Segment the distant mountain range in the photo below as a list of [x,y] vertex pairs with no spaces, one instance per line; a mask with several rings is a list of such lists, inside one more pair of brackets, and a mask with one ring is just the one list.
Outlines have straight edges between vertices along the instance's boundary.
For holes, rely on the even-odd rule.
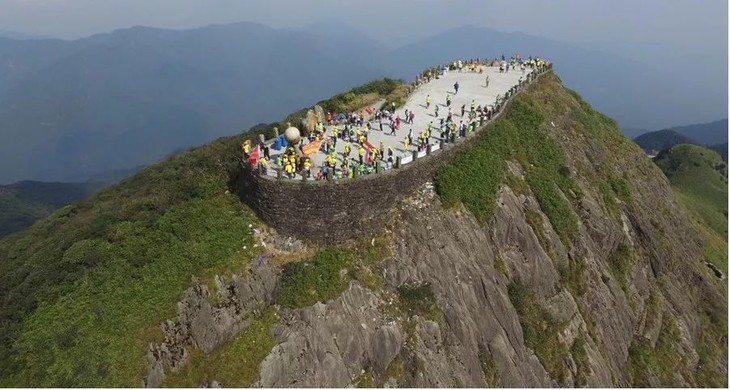
[[275,30],[259,24],[242,23],[181,31],[162,30],[139,27],[94,36],[77,41],[43,40],[23,41],[0,39],[0,132],[5,140],[0,145],[0,183],[30,178],[39,180],[83,181],[96,172],[128,168],[153,162],[175,149],[197,145],[218,137],[240,132],[256,122],[272,120],[320,99],[382,74],[359,50],[335,38],[284,30]]
[[[174,150],[204,143],[220,136],[234,134],[262,122],[267,123],[328,96],[377,77],[400,77],[410,80],[424,67],[458,58],[508,56],[516,53],[541,55],[555,61],[556,70],[566,85],[580,92],[594,107],[631,126],[654,127],[659,120],[677,123],[716,106],[728,107],[723,98],[706,98],[707,92],[692,88],[674,75],[609,54],[534,36],[473,27],[457,28],[393,50],[359,32],[340,25],[311,26],[301,31],[274,29],[256,23],[238,23],[175,31],[142,27],[129,28],[73,41],[50,39],[17,40],[0,38],[0,151],[0,184],[29,179],[47,181],[84,181],[98,172],[131,168],[152,163]],[[703,101],[700,111],[686,102]]]
[[5,30],[0,29],[0,38],[6,38],[18,40],[41,39],[51,39],[51,36],[24,33],[15,31]]
[[8,234],[24,229],[32,224],[37,220],[47,216],[60,207],[82,200],[103,186],[101,183],[47,183],[28,181],[24,181],[10,185],[0,186],[0,239]]
[[686,144],[703,145],[718,152],[727,162],[728,124],[728,119],[724,119],[708,123],[680,126],[662,130],[644,133],[633,140],[646,152],[650,154],[655,154],[680,144]]

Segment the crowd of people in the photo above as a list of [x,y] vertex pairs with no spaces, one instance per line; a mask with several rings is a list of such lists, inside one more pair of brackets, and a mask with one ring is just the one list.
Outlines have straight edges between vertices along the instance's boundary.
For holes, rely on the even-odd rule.
[[[269,153],[269,145],[263,143],[253,150],[249,140],[242,144],[244,156],[253,167],[258,167],[260,174],[267,175],[272,163],[278,175],[294,179],[299,175],[302,179],[329,180],[351,178],[393,168],[399,156],[392,146],[385,146],[382,141],[375,145],[369,141],[369,135],[375,130],[395,137],[403,124],[413,124],[416,113],[407,109],[403,113],[397,112],[396,107],[384,107],[376,111],[353,112],[347,115],[327,113],[311,132],[294,144],[287,144],[272,162]],[[420,152],[428,149],[432,139],[441,142],[455,142],[457,138],[465,137],[492,119],[507,96],[497,96],[494,104],[477,104],[475,99],[453,112],[451,92],[447,92],[445,99],[446,114],[439,116],[439,104],[434,104],[434,119],[414,136],[412,128],[402,139],[401,157],[405,157],[414,150]],[[450,71],[483,73],[486,66],[499,66],[500,73],[518,69],[524,74],[526,69],[540,69],[548,64],[540,58],[529,57],[525,60],[516,55],[507,60],[503,55],[501,60],[474,59],[453,61],[452,63],[428,69],[420,74],[411,86],[416,88],[432,81]],[[324,161],[315,168],[311,156],[315,153],[324,153]],[[432,97],[427,95],[424,102],[427,110],[431,107]],[[453,86],[453,96],[457,95],[460,87],[458,81]],[[337,142],[343,143],[342,153],[337,152]],[[517,90],[515,85],[506,95]],[[487,87],[490,81],[488,75],[485,80]],[[519,84],[527,81],[520,77]]]

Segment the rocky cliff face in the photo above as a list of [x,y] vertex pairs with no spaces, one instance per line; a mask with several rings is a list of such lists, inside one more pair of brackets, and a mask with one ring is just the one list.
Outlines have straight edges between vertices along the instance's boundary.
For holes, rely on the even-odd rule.
[[[668,186],[667,180],[638,147],[617,133],[599,133],[597,129],[615,126],[607,117],[594,124],[585,119],[590,107],[560,85],[558,78],[550,75],[519,98],[543,113],[539,129],[565,152],[565,165],[559,173],[575,182],[574,190],[558,192],[577,219],[574,233],[564,237],[554,226],[549,204],[541,200],[525,177],[532,168],[519,159],[507,161],[507,170],[495,197],[496,208],[486,221],[479,221],[465,206],[445,207],[430,182],[392,209],[392,222],[385,231],[374,234],[386,249],[384,256],[343,266],[339,276],[348,282],[339,297],[309,306],[290,308],[275,306],[280,319],[271,328],[275,345],[260,363],[257,387],[370,385],[418,387],[645,386],[727,386],[727,282],[714,276],[704,264],[703,242]],[[221,289],[237,299],[221,300],[213,311],[204,303],[205,319],[197,323],[181,305],[180,325],[174,326],[177,344],[210,352],[246,324],[240,320],[250,309],[225,310],[242,305],[240,297],[256,297],[257,306],[277,302],[277,270],[267,270],[265,275],[244,279],[255,286]],[[185,363],[160,362],[160,345],[150,351],[150,373],[159,384],[162,365],[185,371]],[[224,322],[210,312],[229,313]]]

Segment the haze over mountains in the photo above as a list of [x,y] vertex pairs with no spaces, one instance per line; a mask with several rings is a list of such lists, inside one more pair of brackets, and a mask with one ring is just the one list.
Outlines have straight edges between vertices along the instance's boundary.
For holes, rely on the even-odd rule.
[[633,127],[653,128],[726,116],[727,99],[706,99],[708,88],[690,88],[691,79],[677,78],[672,67],[660,70],[615,55],[519,33],[505,33],[477,27],[458,28],[393,49],[351,29],[336,24],[297,31],[274,29],[253,22],[210,26],[189,30],[170,30],[136,27],[73,41],[47,39],[17,40],[0,38],[0,130],[4,142],[0,144],[0,184],[22,180],[83,181],[100,172],[148,164],[175,150],[246,130],[256,123],[268,122],[325,97],[383,75],[411,80],[424,67],[456,58],[535,53],[551,59],[566,85],[578,91],[595,107],[616,118],[620,124]]
[[662,151],[679,144],[693,144],[706,146],[718,152],[725,159],[727,159],[728,127],[728,118],[707,123],[679,126],[661,130],[643,133],[633,140],[647,153],[654,153]]

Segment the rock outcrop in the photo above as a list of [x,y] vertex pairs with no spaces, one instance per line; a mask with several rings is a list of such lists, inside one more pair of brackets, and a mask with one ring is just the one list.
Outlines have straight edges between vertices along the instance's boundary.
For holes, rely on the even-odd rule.
[[207,286],[193,279],[193,286],[186,290],[183,298],[178,304],[178,319],[169,320],[161,325],[165,341],[156,345],[150,345],[147,356],[147,375],[144,382],[145,387],[158,387],[163,383],[165,370],[176,370],[186,363],[187,355],[186,348],[197,348],[208,354],[213,351],[249,325],[249,317],[273,303],[273,295],[278,282],[278,271],[268,263],[253,264],[250,275],[243,277],[234,275],[229,283],[216,276],[217,303],[213,303]]

